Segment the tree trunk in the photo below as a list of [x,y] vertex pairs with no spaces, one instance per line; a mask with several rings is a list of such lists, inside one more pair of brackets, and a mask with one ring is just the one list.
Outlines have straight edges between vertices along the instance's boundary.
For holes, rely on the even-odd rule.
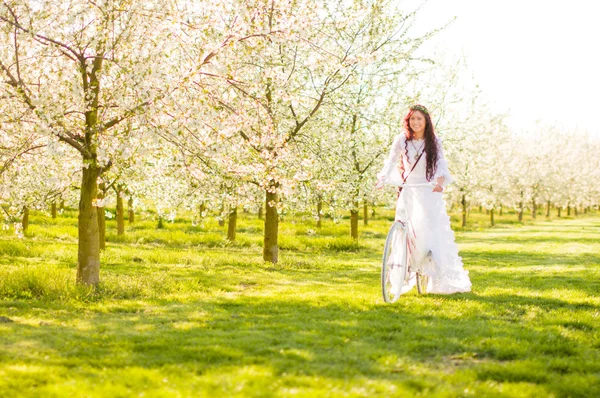
[[464,194],[463,193],[461,201],[462,209],[462,226],[463,228],[466,227],[467,221],[467,206],[466,195]]
[[573,207],[574,211],[574,216],[578,216],[578,206],[575,206]]
[[55,201],[54,200],[51,204],[51,217],[54,219],[58,218],[57,217],[57,205]]
[[162,229],[164,228],[163,217],[159,215],[158,217],[157,228],[158,229]]
[[135,214],[133,206],[133,197],[130,196],[128,199],[128,218],[129,224],[133,224],[135,220]]
[[355,239],[356,241],[358,238],[358,218],[359,210],[358,212],[359,204],[358,199],[356,199],[356,195],[353,201],[353,208],[350,213],[351,213],[350,222],[351,220],[351,238]]
[[[104,250],[106,246],[105,239],[106,229],[105,214],[105,210],[104,206],[98,206],[97,209],[98,228],[98,232],[99,246],[100,250]],[[105,183],[102,182],[97,188],[97,197],[99,200],[103,200],[105,196],[104,195]]]
[[550,213],[551,203],[550,201],[547,201],[546,216],[546,217],[550,217]]
[[98,197],[98,178],[102,173],[96,162],[96,148],[98,136],[100,130],[98,120],[98,109],[100,86],[98,75],[101,71],[104,57],[94,57],[92,70],[88,73],[84,70],[83,77],[84,81],[89,78],[89,87],[85,93],[87,99],[86,103],[85,122],[86,127],[84,148],[89,151],[91,156],[83,159],[84,165],[82,172],[82,181],[80,189],[80,194],[78,224],[78,259],[77,282],[89,285],[97,286],[99,282],[100,256],[100,245],[104,243],[104,236],[100,237],[100,232],[104,233],[104,229],[100,230],[99,219],[104,225],[104,208],[100,209],[96,207],[94,202]]
[[536,218],[537,212],[537,203],[535,199],[533,199],[532,202],[532,217],[535,221]]
[[561,208],[559,205],[557,208],[557,216],[560,217],[561,217]]
[[368,225],[368,204],[366,200],[364,200],[363,209],[363,222],[365,226]]
[[59,210],[64,211],[64,200],[61,200],[59,204]]
[[28,207],[26,206],[23,207],[22,222],[22,229],[23,233],[26,233],[28,229],[29,223],[29,215],[30,211]]
[[116,190],[116,209],[117,231],[117,235],[123,235],[124,233],[124,206],[123,201],[122,192],[118,187]]
[[[204,217],[205,207],[205,206],[204,202],[200,202],[197,207],[197,211],[198,217],[199,222],[196,224],[194,225],[198,225],[201,224]],[[195,219],[195,216],[192,216],[192,221],[196,220]]]
[[503,207],[504,206],[500,205],[499,212],[499,216],[502,216],[503,214]]
[[494,208],[490,209],[490,216],[491,226],[494,226],[495,225],[494,218]]
[[99,281],[100,255],[100,240],[99,236],[98,213],[101,210],[92,204],[97,198],[98,192],[97,179],[99,175],[99,170],[91,166],[83,168],[82,175],[82,181],[80,193],[78,224],[78,257],[77,282],[89,285],[97,285]]
[[261,204],[258,209],[258,219],[263,219],[263,208],[262,204]]
[[228,225],[227,239],[232,242],[235,241],[236,235],[237,213],[237,207],[234,207],[229,214]]
[[358,210],[351,210],[351,238],[355,239],[356,241],[358,238]]
[[316,227],[320,229],[322,226],[322,217],[321,213],[323,204],[322,199],[322,198],[319,194],[318,198],[317,207],[317,222]]
[[223,225],[224,227],[225,223],[223,216],[224,211],[225,209],[223,201],[221,204],[219,216],[218,225],[222,227]]
[[567,209],[567,216],[570,216],[571,214],[571,208],[570,204],[568,204]]
[[[279,222],[277,209],[278,197],[277,193],[266,190],[266,207],[264,227],[263,256],[264,261],[268,261],[276,264],[278,260],[278,222]],[[269,206],[270,202],[273,206]],[[270,189],[275,189],[275,186]]]
[[483,211],[483,207],[481,204],[479,207],[479,212],[482,213]]
[[519,202],[518,215],[518,221],[521,222],[522,222],[523,218],[523,212],[524,210],[523,205],[523,201]]
[[521,222],[522,222],[523,218],[524,208],[524,203],[523,196],[524,198],[524,193],[525,192],[521,191],[521,201],[519,202],[518,215],[518,221]]

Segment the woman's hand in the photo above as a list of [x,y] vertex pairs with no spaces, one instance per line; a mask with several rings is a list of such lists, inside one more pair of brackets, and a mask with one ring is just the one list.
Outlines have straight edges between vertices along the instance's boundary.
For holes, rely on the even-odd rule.
[[378,189],[382,189],[384,186],[384,178],[380,178],[375,185],[375,188]]
[[445,177],[440,177],[436,180],[436,184],[433,189],[433,192],[443,192],[444,188],[443,186],[444,178]]

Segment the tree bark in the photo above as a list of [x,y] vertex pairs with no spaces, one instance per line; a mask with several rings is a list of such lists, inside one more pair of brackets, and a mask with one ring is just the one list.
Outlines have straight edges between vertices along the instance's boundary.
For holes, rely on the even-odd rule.
[[[277,209],[278,197],[277,193],[266,190],[266,200],[265,198],[266,207],[264,227],[263,256],[264,261],[268,261],[276,264],[278,260],[278,222],[279,222]],[[271,190],[275,190],[277,188],[272,186]],[[273,206],[268,205],[272,202]]]
[[318,196],[317,209],[317,222],[316,227],[320,229],[322,226],[322,215],[321,217],[322,206],[323,204],[321,195]]
[[89,285],[97,285],[99,281],[100,255],[100,241],[99,236],[98,215],[99,209],[93,205],[94,200],[97,199],[98,192],[97,179],[100,173],[98,169],[91,166],[83,168],[82,175],[82,181],[80,193],[78,224],[78,257],[77,282]]
[[573,206],[574,212],[574,216],[578,216],[578,206]]
[[490,209],[490,216],[491,226],[494,226],[495,225],[494,214],[494,208]]
[[[96,215],[98,220],[98,232],[99,246],[100,250],[105,250],[106,245],[105,240],[106,229],[105,214],[105,210],[104,206],[98,206]],[[105,183],[102,182],[96,189],[97,195],[98,200],[104,200],[105,194],[104,196]]]
[[64,211],[64,200],[61,200],[59,204],[59,210]]
[[51,204],[51,217],[54,219],[58,218],[57,217],[57,205],[55,201],[54,200]]
[[78,259],[77,282],[95,286],[99,283],[100,255],[100,248],[104,246],[104,220],[104,208],[96,208],[94,202],[98,197],[98,187],[97,180],[104,170],[98,167],[96,152],[99,127],[98,112],[100,93],[100,85],[99,74],[102,70],[102,65],[104,58],[100,56],[93,58],[91,71],[86,74],[85,61],[82,75],[84,82],[84,87],[88,86],[84,95],[89,99],[86,105],[85,118],[84,147],[88,153],[83,160],[84,164],[80,194],[78,222]]
[[464,194],[463,193],[461,201],[462,209],[462,226],[463,228],[466,227],[467,223],[467,206],[466,195]]
[[263,208],[262,204],[261,204],[258,209],[258,219],[263,219]]
[[235,241],[236,235],[237,213],[237,207],[234,207],[229,214],[228,225],[227,239],[232,242]]
[[537,203],[535,199],[533,199],[532,202],[532,217],[535,221],[536,218],[537,212]]
[[23,207],[22,222],[22,229],[23,233],[26,233],[28,229],[29,223],[29,214],[30,212],[29,207],[25,206]]
[[133,224],[135,220],[135,214],[133,206],[133,197],[130,196],[128,199],[128,218],[129,224]]
[[559,205],[557,208],[557,217],[561,217],[561,208]]
[[366,200],[364,200],[363,207],[363,223],[366,227],[368,224],[368,204]]
[[519,202],[518,215],[518,221],[521,222],[522,222],[523,218],[523,210],[524,212],[523,205],[523,201]]
[[355,239],[356,241],[358,238],[358,217],[359,211],[358,212],[359,204],[359,203],[355,196],[355,198],[353,201],[353,208],[350,213],[351,213],[350,222],[351,220],[351,238]]
[[521,201],[519,202],[518,217],[518,221],[521,222],[522,222],[523,218],[524,208],[524,203],[523,199],[524,193],[525,192],[521,191]]
[[351,210],[351,238],[355,239],[356,241],[358,238],[358,210]]
[[117,231],[117,235],[124,235],[124,207],[122,194],[122,190],[117,187],[116,192],[116,209]]
[[223,226],[225,225],[225,222],[223,218],[224,208],[225,210],[224,204],[222,201],[220,209],[220,213],[218,223],[218,225],[222,227]]
[[567,209],[567,216],[570,216],[571,214],[571,208],[570,204],[568,204]]
[[550,217],[550,213],[551,203],[550,201],[547,201],[546,213],[546,217]]
[[503,214],[503,207],[504,206],[500,205],[499,210],[499,216],[502,216]]
[[[198,221],[197,225],[201,225],[203,221],[202,221],[204,218],[206,207],[204,202],[203,201],[199,203],[197,208],[198,216]],[[195,218],[196,217],[192,217],[193,221]]]

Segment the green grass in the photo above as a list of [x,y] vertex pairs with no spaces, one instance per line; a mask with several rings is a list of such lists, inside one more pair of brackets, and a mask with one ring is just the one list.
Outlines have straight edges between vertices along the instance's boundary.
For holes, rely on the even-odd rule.
[[382,302],[379,284],[379,256],[392,214],[384,210],[362,230],[358,245],[348,238],[349,220],[336,225],[327,219],[320,233],[310,235],[314,222],[288,217],[281,225],[281,261],[277,265],[261,262],[261,221],[249,214],[241,214],[237,242],[226,242],[225,229],[212,220],[195,227],[181,219],[158,231],[149,217],[127,227],[125,236],[116,236],[114,221],[107,221],[108,248],[102,255],[101,286],[95,291],[74,284],[76,256],[76,214],[68,211],[55,220],[34,212],[26,239],[19,240],[6,231],[0,233],[0,314],[14,321],[0,324],[0,396],[5,397],[288,397],[346,396],[353,397],[399,396],[476,397],[600,397],[600,217],[594,214],[568,218],[514,223],[514,213],[497,217],[498,226],[488,229],[486,215],[472,213],[469,228],[457,229],[457,242],[473,283],[473,293],[445,296],[408,294],[391,306]]

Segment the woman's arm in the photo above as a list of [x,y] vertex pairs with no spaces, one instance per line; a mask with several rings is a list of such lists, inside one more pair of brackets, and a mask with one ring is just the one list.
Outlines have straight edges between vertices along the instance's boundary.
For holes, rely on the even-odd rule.
[[394,181],[400,178],[398,168],[397,170],[398,163],[401,158],[402,151],[402,147],[404,140],[404,134],[400,134],[395,137],[393,142],[388,156],[385,162],[383,167],[377,175],[378,181],[375,188],[382,188],[384,184],[389,182]]
[[436,171],[434,177],[434,181],[437,183],[433,190],[435,192],[442,192],[446,186],[454,181],[453,177],[452,177],[448,168],[447,162],[444,156],[444,152],[442,146],[441,140],[438,137],[437,141],[438,147],[438,159],[436,165]]
[[443,176],[436,178],[436,184],[433,190],[435,192],[442,192],[444,189],[444,182],[445,178]]

